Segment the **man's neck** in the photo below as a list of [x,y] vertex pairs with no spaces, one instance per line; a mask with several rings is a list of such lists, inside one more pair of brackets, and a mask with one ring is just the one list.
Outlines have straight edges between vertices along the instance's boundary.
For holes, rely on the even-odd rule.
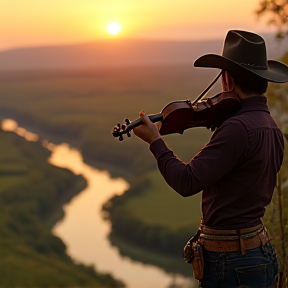
[[244,93],[237,87],[235,87],[235,92],[239,97],[241,99],[252,98],[250,97],[260,96],[260,95],[255,93],[251,93],[247,94],[248,93]]

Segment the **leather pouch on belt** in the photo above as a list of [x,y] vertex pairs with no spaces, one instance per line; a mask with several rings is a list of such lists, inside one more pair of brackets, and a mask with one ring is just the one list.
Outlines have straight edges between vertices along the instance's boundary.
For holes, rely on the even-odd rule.
[[198,240],[201,232],[199,229],[196,234],[190,239],[189,240],[186,244],[183,249],[183,256],[186,263],[192,263],[193,257],[194,259],[193,243],[196,243]]
[[201,280],[203,278],[204,270],[203,246],[203,245],[197,241],[200,233],[199,232],[187,242],[183,249],[184,259],[186,263],[192,263],[193,270],[194,274],[194,276],[197,280]]
[[194,275],[194,276],[197,280],[201,280],[203,279],[204,269],[204,265],[203,250],[203,246],[201,243],[197,242],[194,242],[192,246],[193,250],[194,258],[193,256],[192,264]]
[[183,255],[185,262],[189,264],[193,262],[192,261],[194,257],[194,255],[192,245],[191,238],[184,247],[183,250]]

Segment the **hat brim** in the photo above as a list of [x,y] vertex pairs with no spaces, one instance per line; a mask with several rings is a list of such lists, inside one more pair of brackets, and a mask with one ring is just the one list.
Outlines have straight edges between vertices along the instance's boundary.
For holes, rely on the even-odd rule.
[[267,69],[254,69],[250,67],[245,66],[231,60],[220,55],[214,54],[208,54],[200,57],[194,62],[194,66],[197,67],[218,68],[223,70],[232,71],[236,73],[243,73],[244,70],[252,73],[259,76],[267,81],[281,83],[288,82],[288,67],[284,64],[280,62],[272,60],[267,61],[268,65]]

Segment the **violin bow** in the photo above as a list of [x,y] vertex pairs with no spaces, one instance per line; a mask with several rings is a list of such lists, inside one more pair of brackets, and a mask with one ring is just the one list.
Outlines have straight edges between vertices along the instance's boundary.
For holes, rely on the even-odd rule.
[[192,102],[192,106],[193,105],[199,101],[208,94],[210,90],[211,90],[213,86],[220,77],[222,75],[223,71],[221,71],[216,77],[203,92]]

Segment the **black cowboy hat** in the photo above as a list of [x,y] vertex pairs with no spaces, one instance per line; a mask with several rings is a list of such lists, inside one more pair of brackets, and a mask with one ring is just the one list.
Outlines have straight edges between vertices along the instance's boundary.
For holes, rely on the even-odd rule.
[[251,32],[236,30],[230,30],[227,34],[224,44],[222,55],[211,54],[203,55],[194,62],[194,67],[203,67],[218,68],[232,73],[243,74],[243,72],[250,72],[272,82],[277,82],[279,83],[288,82],[288,66],[280,62],[273,60],[267,60],[265,40],[260,36]]

